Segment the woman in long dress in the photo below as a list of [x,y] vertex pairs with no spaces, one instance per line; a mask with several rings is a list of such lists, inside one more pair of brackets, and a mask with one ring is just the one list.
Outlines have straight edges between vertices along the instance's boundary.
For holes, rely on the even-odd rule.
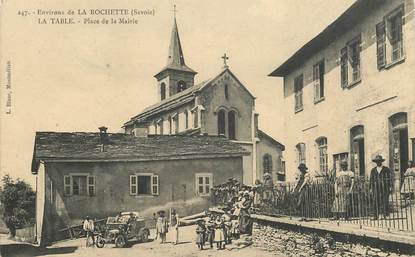
[[225,239],[224,230],[224,223],[220,216],[217,216],[215,223],[214,237],[214,241],[217,245],[217,249],[219,250],[224,249],[224,245],[223,243]]
[[348,170],[348,165],[347,161],[341,161],[341,170],[336,174],[335,183],[335,198],[333,203],[332,210],[333,214],[335,214],[335,218],[338,219],[342,217],[348,219],[349,217],[348,213],[349,203],[349,197],[352,192],[354,184],[354,173]]
[[409,198],[410,200],[414,198],[415,190],[415,162],[413,161],[409,161],[408,163],[408,167],[404,174],[404,181],[401,188],[401,192],[405,198],[405,199]]

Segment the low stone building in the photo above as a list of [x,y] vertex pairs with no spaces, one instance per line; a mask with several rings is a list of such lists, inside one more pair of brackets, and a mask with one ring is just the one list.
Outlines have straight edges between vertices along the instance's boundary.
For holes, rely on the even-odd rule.
[[[213,136],[159,136],[137,137],[121,133],[107,133],[103,130],[99,133],[76,133],[40,132],[36,133],[32,167],[32,172],[36,177],[37,204],[36,221],[36,231],[38,242],[43,243],[56,240],[58,231],[80,222],[87,215],[96,218],[101,218],[116,214],[121,211],[142,211],[151,208],[166,208],[166,204],[178,202],[177,207],[180,215],[186,215],[188,211],[201,211],[209,206],[209,194],[212,187],[232,177],[243,181],[243,169],[242,156],[250,154],[240,146],[224,138]],[[152,212],[143,215],[152,217]]]

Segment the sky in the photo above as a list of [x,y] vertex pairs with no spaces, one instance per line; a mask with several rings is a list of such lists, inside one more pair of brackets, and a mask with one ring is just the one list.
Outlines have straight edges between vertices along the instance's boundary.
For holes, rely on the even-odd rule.
[[[284,132],[281,128],[282,120],[282,79],[266,76],[303,45],[319,33],[349,7],[355,0],[212,0],[208,1],[182,0],[171,1],[129,0],[42,0],[36,1],[2,0],[0,23],[1,100],[0,111],[0,175],[9,174],[15,178],[21,178],[33,185],[35,180],[30,171],[35,131],[98,131],[98,127],[105,125],[110,132],[120,132],[123,123],[149,105],[157,102],[157,84],[154,77],[166,64],[170,35],[173,22],[173,4],[177,6],[176,17],[186,64],[198,72],[195,83],[209,79],[221,71],[223,64],[221,57],[225,52],[229,57],[228,64],[232,71],[256,98],[256,109],[260,114],[259,127],[284,144]],[[115,8],[154,10],[154,16],[136,16],[138,24],[83,24],[83,18],[88,17],[101,20],[107,16],[87,16],[73,15],[76,24],[39,24],[39,18],[61,17],[37,15],[38,10],[57,11],[100,9],[110,9]],[[6,98],[11,94],[11,114],[6,114]],[[11,89],[6,88],[8,75],[10,75]],[[10,72],[6,72],[7,62],[11,63]],[[30,12],[30,16],[23,16],[25,10]]]

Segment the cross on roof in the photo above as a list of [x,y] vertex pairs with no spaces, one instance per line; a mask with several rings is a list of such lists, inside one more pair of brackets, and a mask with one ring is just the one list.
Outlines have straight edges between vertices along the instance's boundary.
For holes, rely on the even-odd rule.
[[229,60],[229,58],[226,54],[226,53],[220,58],[222,58],[224,63],[224,67],[226,68],[230,67],[227,65],[227,60]]
[[178,12],[176,8],[176,5],[174,4],[173,12],[174,16],[175,19],[176,17],[176,12]]

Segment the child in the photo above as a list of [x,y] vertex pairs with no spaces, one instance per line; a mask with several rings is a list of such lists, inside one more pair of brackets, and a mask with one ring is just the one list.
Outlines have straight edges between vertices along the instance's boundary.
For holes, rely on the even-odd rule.
[[[214,241],[217,245],[217,249],[219,250],[224,249],[224,247],[223,243],[225,239],[224,232],[224,225],[223,221],[220,216],[217,216],[215,223],[214,236]],[[223,245],[223,249],[222,247]]]
[[230,222],[232,223],[231,230],[231,237],[234,239],[239,239],[240,235],[239,228],[239,224],[238,220],[236,216],[233,216],[233,220]]
[[208,218],[207,220],[206,227],[207,228],[206,241],[208,241],[211,249],[212,247],[213,249],[213,244],[215,232],[215,218],[213,214],[211,213]]
[[166,242],[166,235],[168,231],[168,222],[166,217],[165,216],[165,211],[160,211],[158,212],[159,216],[157,220],[156,227],[157,235],[159,235],[162,244]]
[[196,234],[197,234],[196,243],[199,249],[202,250],[203,250],[203,248],[205,241],[206,228],[204,222],[204,220],[199,220],[197,221]]

